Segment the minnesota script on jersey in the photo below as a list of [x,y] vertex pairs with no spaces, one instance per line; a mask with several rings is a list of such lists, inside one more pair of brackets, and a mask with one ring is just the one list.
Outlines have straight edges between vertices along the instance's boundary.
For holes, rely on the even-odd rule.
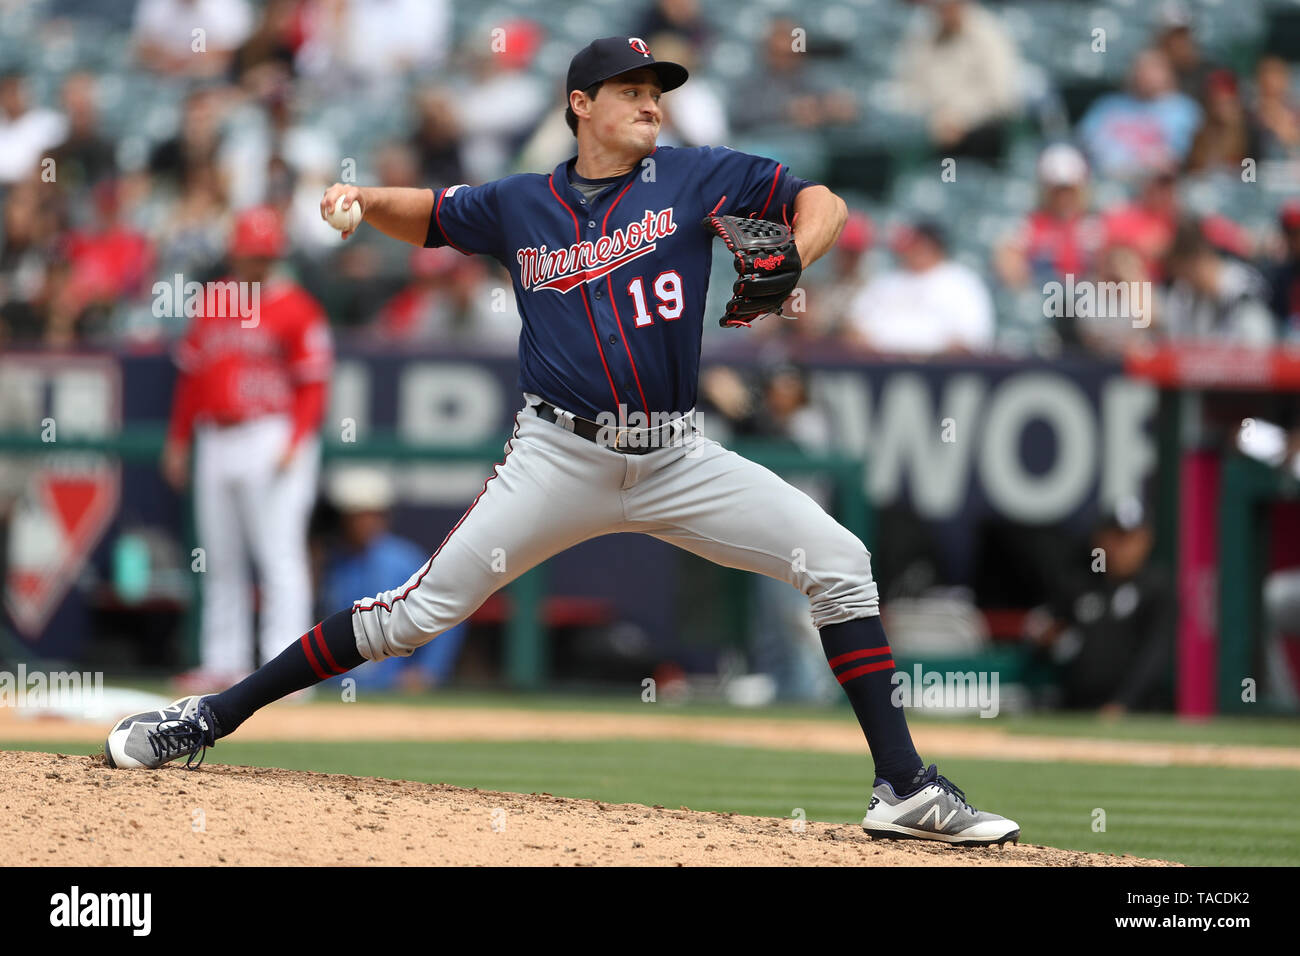
[[518,174],[478,186],[456,185],[437,192],[425,246],[450,246],[465,254],[482,253],[497,259],[510,272],[523,323],[519,351],[519,387],[581,417],[596,420],[601,413],[617,414],[620,406],[635,411],[684,413],[695,406],[704,310],[712,261],[712,233],[698,225],[709,212],[790,221],[797,192],[816,183],[798,178],[779,162],[721,147],[657,148],[626,175],[605,180],[611,186],[590,201],[570,184],[574,158],[562,163],[550,174]]

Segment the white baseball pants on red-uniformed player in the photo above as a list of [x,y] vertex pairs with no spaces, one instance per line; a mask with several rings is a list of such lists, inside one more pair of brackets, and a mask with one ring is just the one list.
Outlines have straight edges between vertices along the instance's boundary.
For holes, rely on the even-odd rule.
[[206,567],[202,577],[201,670],[226,675],[254,670],[253,613],[250,570],[255,570],[260,584],[261,606],[257,644],[263,664],[277,656],[287,644],[313,626],[313,606],[307,544],[307,526],[315,499],[320,457],[319,437],[304,438],[289,466],[278,475],[275,467],[292,431],[291,419],[286,415],[268,415],[230,426],[201,425],[196,429],[194,494],[198,545],[203,548]]
[[684,440],[643,455],[627,455],[596,444],[537,414],[535,396],[527,396],[503,460],[485,484],[483,492],[429,560],[398,587],[354,602],[352,622],[360,654],[370,660],[406,655],[472,614],[489,595],[547,558],[585,540],[614,532],[643,532],[725,566],[739,568],[786,580],[810,598],[813,623],[816,627],[878,614],[878,591],[864,544],[825,512],[814,500],[770,471],[690,429]]

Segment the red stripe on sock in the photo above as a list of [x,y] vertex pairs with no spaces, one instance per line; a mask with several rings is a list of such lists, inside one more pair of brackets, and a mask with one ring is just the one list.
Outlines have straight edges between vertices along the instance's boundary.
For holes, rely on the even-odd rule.
[[876,671],[895,667],[892,658],[886,660],[869,664],[862,665],[837,675],[839,682],[843,684],[859,676]]
[[316,674],[319,680],[327,680],[331,675],[325,672],[320,665],[310,646],[309,637],[310,632],[302,635],[300,642],[308,663]]
[[311,632],[318,650],[328,666],[331,668],[334,674],[341,674],[346,672],[347,668],[340,667],[331,654],[323,638],[322,623],[317,623]]
[[889,654],[890,650],[889,646],[858,650],[838,655],[828,661],[829,665],[832,669],[850,661],[865,657],[876,656],[883,654]]

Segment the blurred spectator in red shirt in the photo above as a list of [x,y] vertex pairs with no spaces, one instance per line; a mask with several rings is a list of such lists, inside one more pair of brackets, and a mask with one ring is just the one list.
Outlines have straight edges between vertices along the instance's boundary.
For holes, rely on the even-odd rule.
[[36,172],[41,158],[66,137],[66,120],[55,111],[30,105],[26,78],[20,72],[8,72],[0,77],[0,186],[17,182]]
[[1155,172],[1142,183],[1136,200],[1108,210],[1102,214],[1105,246],[1120,245],[1133,249],[1142,257],[1148,277],[1159,278],[1163,273],[1163,259],[1172,241],[1180,210],[1176,187],[1176,177],[1172,170],[1165,169]]
[[1290,87],[1290,73],[1286,62],[1275,56],[1265,56],[1256,64],[1256,97],[1253,110],[1254,119],[1259,129],[1261,158],[1269,159],[1300,158],[1300,108],[1293,99]]
[[1220,170],[1236,175],[1241,173],[1243,159],[1259,156],[1259,141],[1239,91],[1237,77],[1230,70],[1220,69],[1212,72],[1205,81],[1203,99],[1204,114],[1202,124],[1193,141],[1186,165],[1189,172],[1206,172]]
[[147,179],[140,175],[102,182],[93,192],[96,223],[94,229],[69,231],[63,241],[63,264],[67,270],[64,280],[58,284],[51,298],[47,341],[52,345],[64,345],[99,332],[113,307],[142,293],[153,271],[154,251],[150,237],[130,226],[125,212],[148,191]]
[[505,282],[494,290],[487,280],[486,268],[479,258],[468,258],[446,247],[415,249],[409,258],[413,282],[382,306],[366,333],[390,341],[486,346],[506,351],[517,347],[521,323]]
[[1285,259],[1273,274],[1271,285],[1272,290],[1271,299],[1272,310],[1279,323],[1280,337],[1293,342],[1300,338],[1300,200],[1292,200],[1283,207],[1279,219],[1285,243]]
[[1104,237],[1101,220],[1087,210],[1088,167],[1083,155],[1073,146],[1059,142],[1047,147],[1040,156],[1038,164],[1039,204],[1022,225],[1018,235],[995,251],[995,268],[1002,282],[1011,288],[1035,286],[1072,274],[1080,278],[1091,273]]
[[874,242],[874,228],[870,219],[863,212],[850,213],[831,254],[827,258],[831,273],[823,279],[810,283],[807,288],[807,309],[802,314],[794,312],[788,304],[785,310],[796,317],[795,322],[759,323],[759,334],[776,334],[776,329],[801,338],[840,338],[850,335],[846,325],[851,305],[865,286],[868,278],[865,259]]

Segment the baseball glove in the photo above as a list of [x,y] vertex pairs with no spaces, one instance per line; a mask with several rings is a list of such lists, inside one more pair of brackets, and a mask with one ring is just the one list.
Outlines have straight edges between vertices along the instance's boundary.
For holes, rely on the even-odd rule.
[[802,271],[802,263],[790,228],[782,224],[760,219],[710,215],[701,224],[722,238],[734,255],[734,266],[739,276],[733,285],[733,295],[726,305],[720,325],[724,327],[748,327],[753,320],[772,312],[780,313],[781,305],[797,285]]

